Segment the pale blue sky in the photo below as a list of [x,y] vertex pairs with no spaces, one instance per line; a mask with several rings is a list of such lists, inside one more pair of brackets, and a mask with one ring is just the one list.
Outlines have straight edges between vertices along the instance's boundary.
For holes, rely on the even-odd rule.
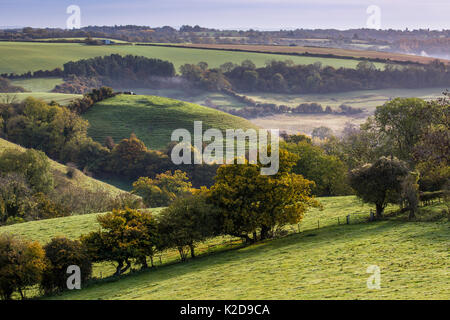
[[185,24],[226,29],[247,29],[251,28],[269,30],[304,28],[331,28],[344,29],[365,27],[368,16],[366,10],[369,5],[378,5],[381,10],[381,28],[408,29],[426,28],[435,29],[450,29],[450,0],[300,0],[138,0],[130,0],[124,1],[110,0],[0,0],[0,26],[65,27],[67,17],[66,8],[73,3],[81,7],[81,25],[120,25],[131,24],[155,26],[169,25],[175,27]]

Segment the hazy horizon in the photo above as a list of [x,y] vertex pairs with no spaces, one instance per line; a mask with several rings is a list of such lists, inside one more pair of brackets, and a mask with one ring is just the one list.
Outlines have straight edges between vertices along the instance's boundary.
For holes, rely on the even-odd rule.
[[163,2],[136,0],[123,1],[111,0],[88,1],[84,0],[47,0],[43,1],[23,0],[0,0],[0,26],[65,28],[68,16],[66,10],[69,5],[78,5],[81,10],[81,27],[91,26],[138,25],[155,27],[170,26],[177,28],[183,25],[199,25],[203,27],[219,29],[240,30],[253,29],[257,30],[330,29],[347,30],[367,27],[366,21],[370,15],[366,11],[369,6],[376,5],[381,9],[381,29],[409,30],[420,29],[428,29],[437,30],[450,29],[450,20],[448,16],[450,9],[450,0],[431,0],[427,2],[400,0],[395,1],[385,0],[336,0],[216,0],[167,0]]

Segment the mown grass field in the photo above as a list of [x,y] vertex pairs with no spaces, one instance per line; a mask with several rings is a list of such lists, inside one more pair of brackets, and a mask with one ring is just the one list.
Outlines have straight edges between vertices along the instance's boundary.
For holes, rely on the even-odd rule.
[[172,132],[176,129],[187,129],[193,134],[194,121],[202,121],[204,130],[211,128],[223,129],[236,128],[258,128],[246,120],[232,115],[199,105],[162,97],[138,95],[119,95],[96,104],[82,116],[89,121],[90,125],[88,132],[91,137],[102,144],[108,135],[113,137],[116,142],[129,137],[132,132],[150,148],[156,149],[165,147],[170,141]]
[[57,67],[61,67],[65,62],[100,56],[109,55],[113,53],[124,55],[130,54],[171,61],[178,71],[180,65],[187,63],[197,63],[201,61],[205,61],[212,67],[217,67],[226,62],[240,63],[246,59],[250,59],[258,66],[263,66],[267,60],[285,60],[289,59],[293,61],[297,64],[310,64],[319,61],[324,65],[330,65],[336,67],[346,67],[355,68],[359,60],[332,58],[292,56],[261,53],[239,52],[216,50],[194,49],[184,48],[175,46],[169,47],[128,45],[108,46],[87,46],[83,44],[73,43],[44,43],[22,42],[0,42],[0,73],[22,73],[30,71],[53,69]]
[[[384,221],[366,222],[370,207],[363,204],[353,196],[320,198],[325,210],[314,209],[307,213],[301,225],[301,234],[296,230],[299,226],[292,226],[294,233],[286,237],[246,247],[237,245],[231,250],[226,250],[231,247],[222,246],[212,254],[203,254],[196,259],[183,263],[173,263],[177,258],[165,260],[153,270],[127,274],[117,281],[100,281],[79,291],[67,292],[52,299],[448,299],[450,290],[448,267],[450,260],[448,246],[450,239],[448,218],[441,218],[433,222],[407,222],[404,216],[393,217]],[[44,242],[61,233],[73,238],[96,229],[95,214],[26,223],[0,228],[0,232],[10,232]],[[366,280],[371,275],[365,272],[369,265],[378,265],[381,270],[381,290],[371,290],[366,287]],[[445,206],[437,203],[423,209],[426,215],[440,212]],[[96,265],[95,273],[105,275],[113,270],[109,264]],[[351,213],[351,225],[342,224],[344,217]],[[213,239],[210,243],[221,243],[225,239]],[[208,251],[208,247],[203,245],[203,251]],[[321,228],[317,230],[317,219]],[[339,216],[341,225],[336,222]],[[396,208],[390,207],[388,213]]]
[[[117,195],[123,192],[123,191],[111,185],[98,180],[88,176],[77,170],[75,174],[72,178],[68,178],[66,174],[68,170],[67,166],[64,165],[50,159],[49,158],[51,167],[55,180],[55,186],[72,184],[73,185],[85,189],[94,191],[101,190],[105,191],[113,195]],[[10,142],[6,140],[0,138],[0,153],[7,149],[16,149],[20,150],[25,151],[26,149],[16,144]]]
[[[50,93],[52,92],[23,92],[21,93],[0,93],[0,101],[13,101],[20,102],[31,96],[32,97],[43,100],[48,103],[54,101],[62,105],[68,105],[72,101],[77,98],[81,98],[83,96],[79,94]],[[32,84],[35,86],[37,84]]]

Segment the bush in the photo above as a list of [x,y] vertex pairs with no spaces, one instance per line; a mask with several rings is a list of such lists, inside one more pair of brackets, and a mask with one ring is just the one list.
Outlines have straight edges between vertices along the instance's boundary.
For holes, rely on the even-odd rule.
[[0,154],[0,170],[3,172],[15,172],[23,175],[34,192],[40,192],[47,193],[52,189],[54,184],[53,177],[50,166],[50,162],[46,155],[43,152],[31,149],[25,151],[25,152],[15,149],[7,149]]
[[384,210],[388,203],[399,203],[401,199],[402,182],[409,172],[406,163],[395,158],[380,157],[375,163],[365,165],[350,172],[350,184],[355,191],[357,196],[361,198],[365,202],[371,203],[375,204],[377,216],[378,218],[382,216]]
[[151,213],[152,212],[141,212],[128,208],[124,210],[113,210],[112,212],[96,217],[101,226],[102,230],[94,232],[82,237],[82,241],[85,245],[93,262],[110,261],[117,263],[115,276],[119,276],[129,269],[133,260],[142,265],[143,269],[147,267],[147,257],[152,258],[156,247],[159,241],[156,222]]
[[189,194],[192,185],[191,185],[186,174],[180,170],[176,170],[173,174],[169,171],[157,175],[155,179],[151,179],[147,177],[142,177],[133,183],[133,189],[132,193],[142,196],[143,199],[146,206],[151,207],[167,206],[178,197]]
[[203,241],[220,233],[220,215],[218,211],[214,206],[207,204],[205,196],[199,194],[184,198],[180,198],[176,200],[167,208],[158,215],[158,228],[161,239],[160,249],[173,248],[178,248],[182,262],[186,259],[186,253],[185,248],[188,247],[191,252],[191,257],[195,258],[195,253],[194,249],[197,242]]
[[45,254],[48,262],[43,274],[41,285],[42,290],[47,294],[66,289],[67,273],[67,268],[71,265],[79,266],[81,270],[81,282],[84,283],[91,277],[92,269],[92,263],[88,255],[86,250],[79,241],[74,241],[63,237],[53,238],[48,244],[44,246]]
[[14,292],[18,292],[23,300],[24,296],[24,289],[39,283],[42,278],[43,271],[45,267],[45,253],[39,243],[35,242],[31,242],[16,238],[10,235],[0,235],[0,295],[3,300],[10,299]]

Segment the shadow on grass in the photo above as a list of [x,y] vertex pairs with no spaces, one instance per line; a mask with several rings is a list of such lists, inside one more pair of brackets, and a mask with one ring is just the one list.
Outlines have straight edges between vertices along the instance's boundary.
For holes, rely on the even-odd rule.
[[[126,274],[119,277],[110,277],[91,281],[83,291],[87,292],[103,286],[109,283],[120,281],[122,286],[127,287],[128,283],[131,287],[137,283],[145,283],[149,287],[161,281],[194,273],[216,266],[235,261],[250,259],[258,256],[263,252],[274,251],[278,252],[284,248],[290,246],[313,245],[316,249],[330,244],[330,242],[344,242],[350,239],[370,238],[390,231],[399,227],[405,227],[412,222],[398,221],[388,219],[369,223],[362,223],[346,225],[335,225],[288,235],[282,238],[274,239],[246,246],[242,245],[231,248],[220,248],[211,252],[203,253],[194,259],[189,259],[185,262],[173,261],[157,267],[153,268]],[[413,236],[428,241],[435,241],[437,237],[431,237],[437,233],[435,229],[432,231],[424,229],[416,231],[412,234],[406,234],[406,238]],[[446,223],[431,223],[444,233],[448,226]],[[64,292],[58,296],[44,297],[43,298],[71,297],[71,292]]]

